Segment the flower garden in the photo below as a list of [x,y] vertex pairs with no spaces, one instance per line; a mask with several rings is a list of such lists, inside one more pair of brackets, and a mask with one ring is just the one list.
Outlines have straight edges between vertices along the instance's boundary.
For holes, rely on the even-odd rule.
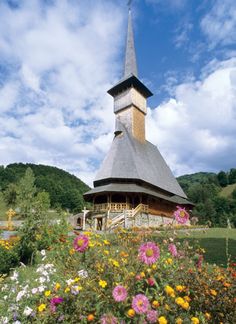
[[[95,232],[73,233],[76,235],[67,235],[69,230],[64,223],[62,231],[53,232],[53,228],[48,227],[35,233],[34,241],[38,246],[31,263],[27,265],[23,263],[0,277],[0,323],[100,323],[104,324],[133,323],[157,323],[161,324],[172,323],[180,324],[189,323],[207,323],[220,324],[235,323],[236,313],[235,279],[236,277],[235,264],[231,264],[225,269],[204,262],[204,252],[200,249],[194,250],[187,241],[178,242],[175,231],[168,231],[160,236],[157,231],[145,229],[139,231],[118,229],[113,233],[107,234],[99,234]],[[6,255],[17,254],[17,249],[22,242],[20,238],[11,242],[1,241],[0,248]],[[183,225],[188,218],[187,212],[183,209],[178,209],[173,217]]]

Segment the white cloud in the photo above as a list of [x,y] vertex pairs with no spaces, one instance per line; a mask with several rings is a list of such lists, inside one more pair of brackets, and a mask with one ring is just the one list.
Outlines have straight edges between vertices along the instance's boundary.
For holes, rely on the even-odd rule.
[[95,162],[101,160],[107,147],[111,141],[114,122],[112,107],[112,99],[105,93],[116,80],[121,64],[116,64],[123,39],[123,13],[116,4],[109,1],[97,1],[73,2],[65,0],[57,0],[50,4],[39,0],[21,1],[19,8],[13,8],[3,1],[0,5],[0,58],[8,64],[10,72],[0,89],[0,133],[1,137],[0,154],[0,164],[5,164],[16,162],[26,162],[45,163],[61,167],[78,175],[91,185],[92,174],[97,166]]
[[170,99],[153,110],[149,109],[148,120],[148,139],[158,146],[172,169],[177,175],[201,171],[217,171],[221,169],[228,169],[235,166],[236,160],[236,93],[236,60],[232,59],[224,62],[219,62],[213,66],[204,69],[203,79],[201,80],[178,85],[175,91],[175,97]]
[[213,47],[220,43],[220,44],[224,45],[235,44],[236,40],[236,4],[235,0],[216,0],[210,12],[202,19],[201,24],[201,28],[208,38],[210,42],[210,46]]

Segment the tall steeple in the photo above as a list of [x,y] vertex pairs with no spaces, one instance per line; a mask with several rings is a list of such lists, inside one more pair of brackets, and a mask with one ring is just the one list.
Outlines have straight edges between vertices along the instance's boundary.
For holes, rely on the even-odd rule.
[[129,7],[128,22],[127,39],[126,48],[125,59],[124,74],[124,78],[127,78],[131,76],[132,75],[138,76],[137,66],[136,59],[136,55],[135,51],[134,40],[132,24],[131,10]]

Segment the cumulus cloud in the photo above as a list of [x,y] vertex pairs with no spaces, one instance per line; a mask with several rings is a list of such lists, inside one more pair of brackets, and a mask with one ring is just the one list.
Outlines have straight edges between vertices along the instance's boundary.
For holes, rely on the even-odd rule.
[[236,4],[235,0],[228,0],[220,1],[222,0],[217,0],[212,7],[212,8],[208,14],[202,18],[201,23],[201,28],[202,30],[208,38],[211,47],[215,47],[217,44],[226,45],[235,44],[236,40]]
[[218,171],[221,169],[229,169],[235,166],[236,156],[236,90],[236,59],[232,59],[224,62],[213,62],[204,68],[201,80],[180,84],[175,89],[175,95],[166,102],[153,109],[149,109],[148,120],[148,139],[159,147],[171,168],[176,175],[201,171]]
[[114,122],[112,107],[112,100],[106,93],[107,89],[117,80],[118,68],[121,64],[117,64],[123,37],[123,14],[121,10],[116,4],[109,1],[88,1],[80,2],[61,0],[50,2],[38,0],[22,1],[16,4],[1,0],[0,9],[0,59],[7,68],[0,87],[0,164],[5,164],[16,162],[31,162],[55,165],[74,173],[90,184],[94,171],[111,141]]

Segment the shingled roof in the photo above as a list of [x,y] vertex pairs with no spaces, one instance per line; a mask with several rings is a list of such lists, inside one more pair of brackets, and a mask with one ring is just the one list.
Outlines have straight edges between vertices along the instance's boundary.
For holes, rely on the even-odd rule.
[[116,135],[113,141],[110,149],[104,161],[103,162],[94,182],[94,186],[96,187],[104,184],[104,179],[116,180],[120,179],[133,180],[140,180],[157,188],[159,188],[172,194],[185,198],[187,198],[185,194],[175,178],[155,145],[147,141],[143,143],[138,141],[132,136],[129,133],[123,124],[119,123],[118,129],[116,131]]

